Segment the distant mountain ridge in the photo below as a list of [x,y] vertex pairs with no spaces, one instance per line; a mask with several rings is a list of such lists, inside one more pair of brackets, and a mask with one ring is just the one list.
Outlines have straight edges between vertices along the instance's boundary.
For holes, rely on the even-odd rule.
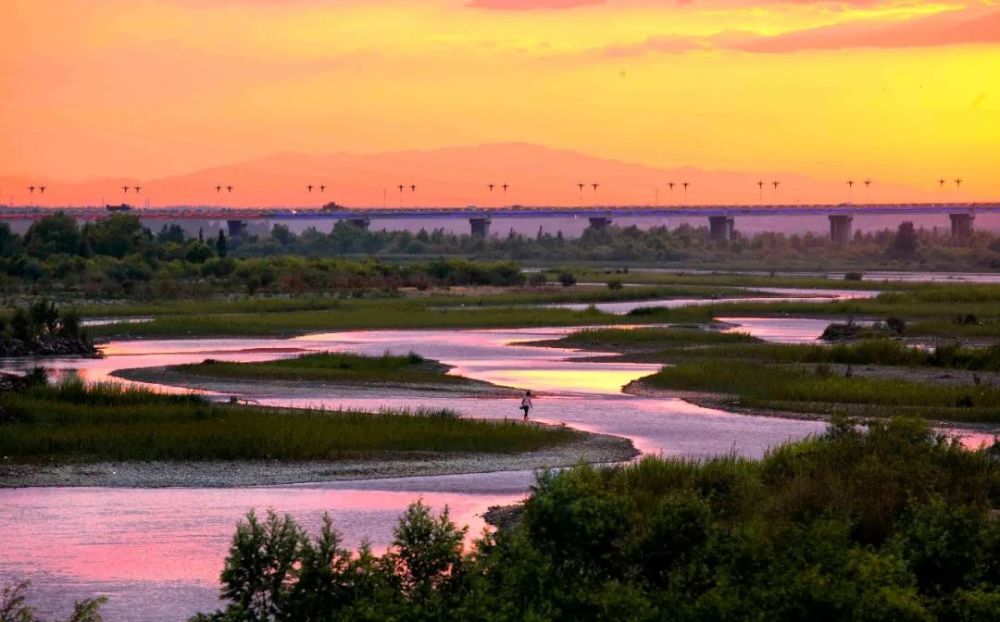
[[[336,153],[321,155],[281,153],[158,179],[109,178],[62,183],[57,180],[29,180],[23,177],[0,176],[0,202],[50,206],[118,204],[124,202],[139,206],[204,205],[251,207],[317,206],[332,201],[345,206],[366,207],[465,206],[615,204],[650,205],[726,203],[838,203],[850,200],[883,202],[959,200],[954,190],[949,195],[875,181],[868,189],[859,180],[851,192],[845,181],[821,180],[786,172],[717,171],[688,167],[665,169],[524,143],[501,143],[472,146],[367,154]],[[47,192],[28,193],[27,185],[45,183]]]

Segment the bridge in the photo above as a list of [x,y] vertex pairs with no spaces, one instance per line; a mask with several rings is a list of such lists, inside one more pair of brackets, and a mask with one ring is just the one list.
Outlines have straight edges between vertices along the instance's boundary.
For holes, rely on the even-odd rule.
[[[372,220],[450,218],[468,220],[471,235],[488,237],[492,218],[519,218],[586,217],[593,228],[600,229],[610,226],[616,218],[644,216],[663,217],[702,217],[707,219],[712,240],[724,241],[732,238],[737,217],[824,215],[829,219],[831,240],[846,244],[851,238],[853,217],[860,215],[946,215],[950,218],[952,235],[957,238],[967,238],[973,231],[976,213],[1000,213],[1000,202],[954,202],[949,203],[891,203],[791,204],[755,205],[751,204],[662,206],[620,205],[598,205],[574,207],[542,206],[468,207],[347,208],[333,205],[322,208],[277,208],[173,207],[137,209],[81,207],[61,208],[63,212],[81,221],[93,221],[123,212],[136,215],[145,220],[182,221],[225,221],[231,235],[240,235],[249,222],[288,220],[345,221],[367,230]],[[0,209],[0,220],[34,220],[53,213],[57,208],[17,207]]]

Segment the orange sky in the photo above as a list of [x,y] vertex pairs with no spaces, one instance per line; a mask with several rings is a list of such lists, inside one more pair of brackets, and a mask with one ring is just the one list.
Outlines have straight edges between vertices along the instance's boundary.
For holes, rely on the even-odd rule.
[[782,171],[827,180],[869,177],[888,183],[932,189],[938,176],[963,177],[969,198],[997,199],[1000,190],[1000,2],[858,0],[839,2],[702,0],[3,0],[0,13],[4,42],[0,52],[0,175],[58,183],[99,177],[154,179],[276,153],[367,153],[517,141],[665,168],[685,166],[774,174]]

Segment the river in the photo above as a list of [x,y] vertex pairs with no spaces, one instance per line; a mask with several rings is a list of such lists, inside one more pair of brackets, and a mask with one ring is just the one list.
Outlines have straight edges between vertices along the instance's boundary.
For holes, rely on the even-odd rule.
[[[218,577],[236,522],[251,508],[289,513],[309,526],[317,525],[323,512],[329,512],[349,547],[369,539],[377,549],[386,547],[399,514],[416,498],[438,509],[449,506],[454,520],[477,535],[485,527],[480,514],[490,505],[515,503],[526,495],[535,474],[529,472],[508,472],[232,489],[29,488],[0,490],[0,577],[32,580],[31,602],[47,615],[66,615],[74,599],[102,595],[110,597],[104,612],[108,621],[174,621],[218,606]],[[559,337],[571,328],[483,330],[360,331],[316,334],[287,339],[216,339],[113,341],[104,345],[105,359],[54,359],[45,363],[59,373],[76,373],[89,380],[105,380],[116,369],[195,362],[208,358],[247,361],[293,356],[303,351],[336,350],[374,354],[412,351],[454,366],[452,373],[499,384],[529,389],[538,394],[533,417],[544,422],[562,422],[577,428],[629,437],[644,454],[699,457],[729,453],[759,457],[770,447],[823,430],[818,422],[738,415],[696,406],[678,399],[643,398],[620,393],[622,385],[656,370],[658,366],[581,360],[589,353],[527,345],[523,342]],[[409,407],[448,408],[468,417],[499,418],[517,416],[517,402],[507,399],[440,397],[382,390],[354,389],[318,396],[314,393],[273,395],[264,389],[244,394],[265,404],[356,408]],[[827,322],[820,320],[725,318],[734,327],[773,341],[796,342],[815,340]]]

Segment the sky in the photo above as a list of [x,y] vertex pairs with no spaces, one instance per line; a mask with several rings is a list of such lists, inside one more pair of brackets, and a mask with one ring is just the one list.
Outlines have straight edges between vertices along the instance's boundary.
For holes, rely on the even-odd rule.
[[1000,198],[1000,0],[921,2],[906,0],[669,0],[1,0],[0,7],[0,176],[58,184],[93,179],[157,179],[276,154],[368,154],[502,143],[524,143],[665,169],[681,167],[770,175],[793,174],[824,180],[862,179],[931,190],[939,177],[961,177],[966,198]]

